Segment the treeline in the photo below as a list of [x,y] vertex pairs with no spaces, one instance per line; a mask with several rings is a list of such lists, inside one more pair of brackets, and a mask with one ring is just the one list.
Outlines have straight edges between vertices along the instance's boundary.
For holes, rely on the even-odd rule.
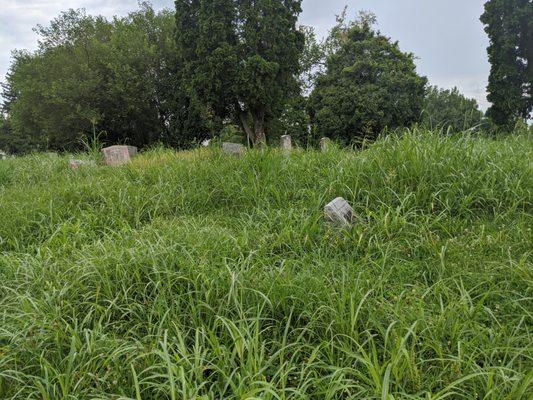
[[61,14],[46,27],[38,26],[39,43],[36,52],[15,52],[3,91],[4,102],[0,122],[0,148],[14,153],[48,149],[70,151],[79,149],[82,143],[97,138],[109,143],[127,143],[142,147],[158,143],[181,148],[191,146],[207,138],[220,137],[259,146],[275,141],[287,132],[302,145],[313,144],[324,135],[348,144],[377,137],[381,132],[418,124],[454,132],[478,127],[484,118],[475,101],[467,99],[455,89],[450,91],[428,86],[426,78],[417,74],[413,54],[402,52],[398,44],[375,29],[375,16],[364,13],[351,22],[342,13],[326,40],[319,42],[311,27],[298,27],[297,20],[301,11],[301,0],[177,0],[176,9],[156,12],[148,2],[125,17],[109,19],[87,15],[83,10],[70,10]]
[[8,116],[11,141],[7,143],[11,151],[25,151],[35,149],[71,150],[79,147],[81,139],[101,134],[110,142],[130,142],[142,146],[158,141],[170,142],[175,138],[181,138],[175,131],[176,108],[175,93],[179,90],[176,79],[176,48],[173,37],[175,29],[174,14],[168,11],[156,13],[150,6],[147,5],[123,18],[115,18],[109,21],[102,17],[93,17],[80,10],[70,10],[62,14],[47,27],[38,27],[39,41],[38,51],[32,52],[15,52],[3,93],[5,100],[4,109]]

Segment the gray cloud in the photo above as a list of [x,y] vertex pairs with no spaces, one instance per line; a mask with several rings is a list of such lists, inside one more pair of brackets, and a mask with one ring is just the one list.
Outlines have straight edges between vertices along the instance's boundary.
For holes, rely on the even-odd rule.
[[[477,99],[483,108],[487,107],[485,88],[489,70],[486,53],[488,42],[479,19],[485,0],[304,0],[301,23],[315,27],[319,35],[325,35],[335,22],[335,16],[348,4],[350,16],[354,16],[358,10],[370,10],[378,16],[378,28],[385,34],[399,41],[402,50],[413,52],[418,58],[417,63],[420,73],[427,76],[432,84],[447,88],[456,86],[466,95]],[[137,7],[137,0],[0,0],[0,79],[4,76],[9,66],[10,54],[13,49],[35,49],[37,39],[31,28],[38,24],[45,24],[60,12],[69,8],[85,8],[89,13],[109,16],[123,14]],[[173,7],[173,0],[160,0],[151,2],[158,8]]]

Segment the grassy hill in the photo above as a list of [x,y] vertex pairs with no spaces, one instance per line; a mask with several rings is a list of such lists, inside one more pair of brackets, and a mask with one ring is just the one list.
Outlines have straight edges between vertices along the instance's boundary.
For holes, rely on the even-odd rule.
[[[252,152],[239,159],[206,149],[180,153],[159,149],[144,153],[126,167],[87,167],[70,171],[65,157],[42,155],[0,161],[0,398],[11,399],[413,399],[525,399],[533,397],[533,215],[533,142],[525,135],[500,139],[444,137],[427,133],[385,138],[361,152],[335,150],[325,153],[298,150],[286,157],[281,151]],[[341,195],[352,204],[361,221],[348,231],[331,230],[324,224],[322,212],[325,203]]]

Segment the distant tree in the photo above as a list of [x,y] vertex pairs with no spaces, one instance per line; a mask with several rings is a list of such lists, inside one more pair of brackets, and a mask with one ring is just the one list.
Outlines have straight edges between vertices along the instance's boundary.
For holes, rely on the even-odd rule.
[[5,105],[14,135],[32,143],[35,148],[47,148],[59,150],[70,150],[78,148],[81,138],[89,138],[95,133],[105,132],[104,140],[110,143],[128,142],[141,147],[157,141],[169,141],[176,107],[176,91],[174,73],[176,52],[173,38],[174,24],[173,12],[165,11],[156,14],[150,5],[143,3],[140,9],[122,18],[115,18],[109,21],[102,17],[92,17],[79,10],[70,10],[63,13],[46,27],[39,26],[36,30],[40,37],[38,50],[33,53],[16,51],[4,89]]
[[304,37],[304,47],[300,59],[300,85],[304,94],[308,94],[313,88],[320,73],[324,71],[324,65],[326,56],[324,44],[319,42],[314,28],[309,26],[300,26],[300,30]]
[[282,114],[289,99],[299,92],[300,57],[304,46],[304,34],[296,28],[297,17],[301,11],[301,0],[176,0],[176,30],[178,62],[183,78],[183,86],[188,86],[190,97],[197,100],[199,113],[212,119],[214,126],[220,126],[228,119],[238,121],[251,143],[258,146],[266,144],[268,124]]
[[420,120],[424,101],[426,78],[417,75],[413,54],[401,52],[397,42],[393,42],[372,28],[376,18],[371,14],[363,14],[355,21],[346,24],[344,14],[338,18],[338,24],[332,30],[326,44],[326,71],[318,77],[315,88],[310,98],[309,107],[319,135],[338,139],[344,142],[350,142],[364,138],[376,138],[383,129],[407,126]]
[[0,112],[0,151],[10,151],[12,150],[8,147],[11,147],[11,131],[6,118],[3,113]]
[[307,109],[307,98],[302,95],[293,95],[287,102],[284,109],[279,118],[272,119],[268,122],[267,129],[269,133],[269,138],[274,142],[278,141],[282,134],[290,134],[294,142],[301,145],[305,145],[309,143],[310,139],[308,130],[310,122],[309,115]]
[[458,132],[470,129],[478,126],[481,124],[484,114],[479,110],[478,105],[475,99],[469,99],[462,95],[456,87],[451,90],[446,90],[431,86],[428,90],[424,103],[423,122],[425,126],[432,129],[437,128],[449,129],[452,132]]
[[275,141],[282,135],[286,134],[290,134],[295,143],[304,146],[309,144],[314,140],[310,135],[310,120],[308,110],[308,97],[316,81],[316,78],[322,69],[324,60],[324,49],[322,44],[318,42],[314,28],[307,26],[300,26],[299,30],[304,36],[304,41],[305,45],[300,58],[300,70],[299,83],[300,91],[294,93],[287,101],[280,116],[269,121],[267,127],[270,138]]
[[533,2],[529,0],[490,0],[485,5],[485,11],[481,17],[481,21],[485,24],[485,30],[490,40],[490,45],[487,50],[491,67],[488,89],[488,99],[492,104],[487,113],[488,117],[499,126],[513,127],[517,119],[530,120],[533,104]]

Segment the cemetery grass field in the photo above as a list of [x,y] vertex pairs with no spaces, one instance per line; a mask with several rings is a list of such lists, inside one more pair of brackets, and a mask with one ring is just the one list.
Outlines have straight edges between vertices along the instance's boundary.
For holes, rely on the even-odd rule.
[[[251,151],[241,158],[225,155],[213,148],[179,152],[163,149],[146,150],[125,167],[89,166],[70,171],[67,156],[37,155],[0,161],[0,399],[466,399],[531,399],[533,395],[533,215],[533,143],[530,137],[449,137],[428,133],[409,133],[401,137],[390,136],[361,150],[294,151],[288,156],[279,150]],[[351,203],[360,220],[346,231],[330,229],[323,221],[323,205],[340,195]]]

